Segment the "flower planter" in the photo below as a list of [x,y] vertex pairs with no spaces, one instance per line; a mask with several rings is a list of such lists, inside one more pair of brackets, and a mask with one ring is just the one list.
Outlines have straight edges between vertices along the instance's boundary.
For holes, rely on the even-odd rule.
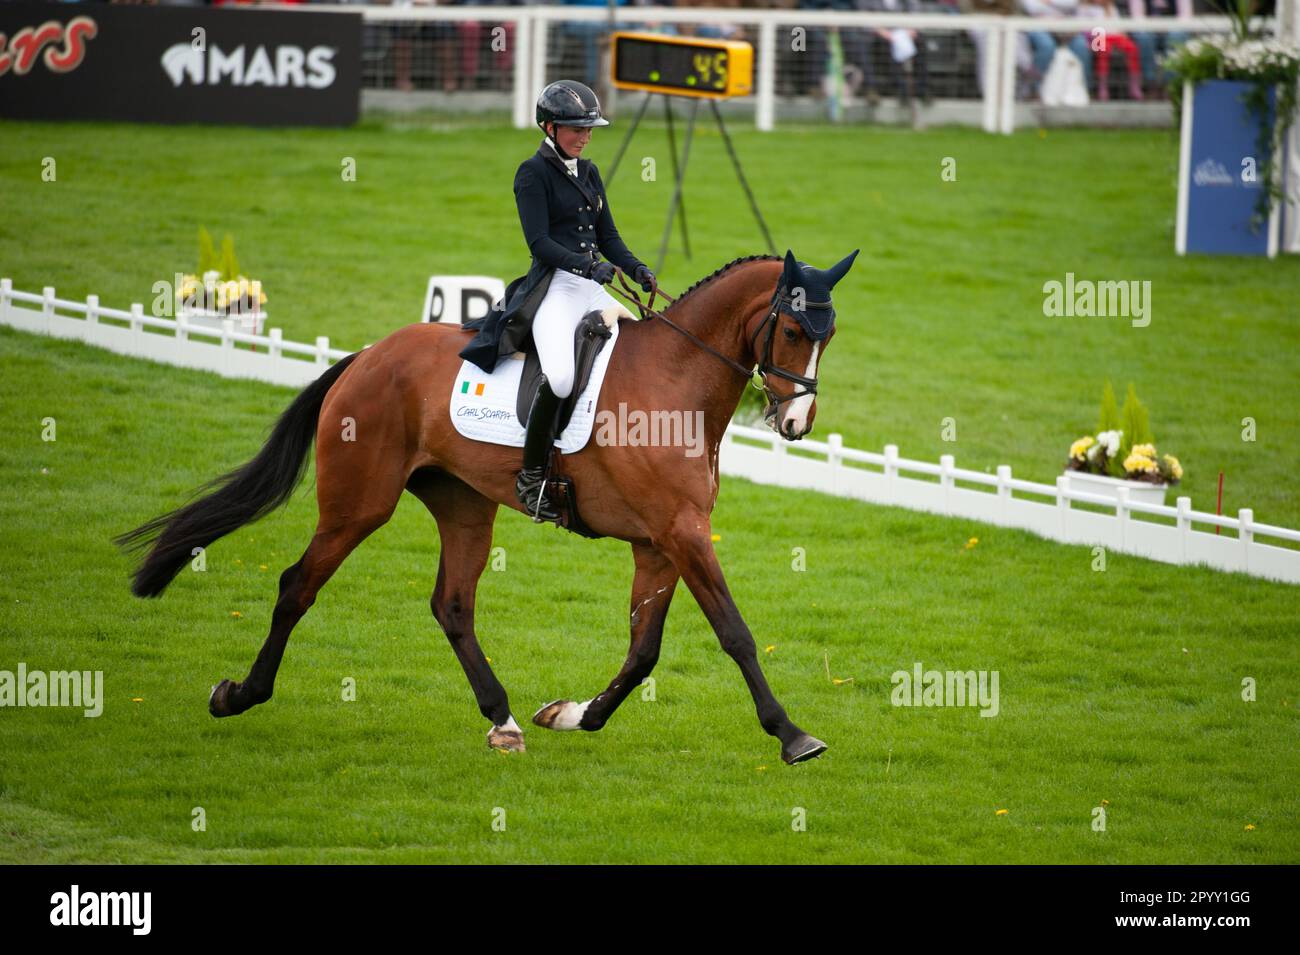
[[225,319],[231,319],[235,331],[253,334],[261,334],[267,315],[266,311],[228,313],[215,310],[190,308],[183,306],[179,309],[178,316],[189,324],[221,331]]
[[[1178,204],[1175,243],[1179,256],[1188,252],[1227,255],[1276,256],[1279,233],[1278,207],[1273,205],[1267,221],[1255,227],[1256,206],[1265,187],[1263,171],[1267,157],[1259,154],[1260,121],[1241,99],[1252,84],[1238,80],[1208,80],[1183,86]],[[1272,104],[1277,102],[1276,88],[1272,88]]]
[[1072,491],[1091,494],[1119,499],[1119,488],[1127,487],[1129,500],[1143,503],[1160,505],[1164,504],[1169,484],[1152,484],[1147,482],[1117,478],[1078,471],[1066,470],[1067,487]]

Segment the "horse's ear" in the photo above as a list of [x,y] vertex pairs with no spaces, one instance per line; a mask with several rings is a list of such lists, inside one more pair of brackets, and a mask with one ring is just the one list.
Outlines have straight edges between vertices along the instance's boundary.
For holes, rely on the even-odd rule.
[[787,249],[784,262],[784,273],[787,287],[800,287],[803,283],[801,271],[795,259],[791,250]]
[[833,266],[825,272],[829,287],[833,288],[846,273],[861,250],[857,249]]

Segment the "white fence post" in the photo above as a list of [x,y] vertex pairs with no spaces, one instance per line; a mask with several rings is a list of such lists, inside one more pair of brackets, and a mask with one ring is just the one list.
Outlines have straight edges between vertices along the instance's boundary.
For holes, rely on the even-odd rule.
[[899,453],[898,445],[885,445],[885,461],[884,468],[886,500],[892,502],[897,496],[898,461]]
[[1116,510],[1116,515],[1118,522],[1120,546],[1119,550],[1127,551],[1129,524],[1131,515],[1129,500],[1130,488],[1120,485],[1116,490],[1117,495]]
[[516,129],[531,128],[534,117],[530,88],[532,73],[531,59],[532,51],[532,29],[536,19],[531,15],[521,15],[515,22],[513,85],[514,108],[513,115],[513,124]]
[[2,278],[0,281],[0,315],[4,314],[8,308],[10,293],[12,289],[12,280],[8,278]]
[[232,356],[234,343],[232,337],[234,330],[234,323],[232,319],[226,318],[221,321],[221,337],[220,341],[221,357],[221,367],[229,371],[233,371],[233,361]]
[[540,91],[545,85],[547,45],[549,22],[540,16],[533,19],[531,34],[532,46],[528,64],[531,74],[528,86],[530,90]]
[[132,303],[130,307],[131,320],[129,324],[132,346],[138,353],[142,350],[143,344],[142,337],[144,333],[143,328],[143,303]]
[[955,482],[952,473],[955,462],[954,455],[946,454],[940,457],[940,481],[943,491],[943,513],[950,516],[952,512],[952,491]]
[[999,130],[998,115],[1001,103],[999,88],[1001,75],[1002,48],[1005,31],[1000,27],[988,27],[983,33],[984,54],[983,74],[981,78],[983,90],[982,113],[982,124],[984,131],[996,134]]
[[1191,526],[1191,498],[1187,496],[1181,496],[1176,499],[1177,514],[1176,523],[1180,541],[1180,559],[1186,563],[1188,553],[1189,537]]
[[826,459],[830,470],[830,479],[831,493],[837,495],[841,493],[843,483],[841,479],[843,439],[841,433],[832,433],[828,436],[827,443],[830,449]]
[[53,327],[55,288],[47,285],[43,290],[42,314],[45,334],[50,336]]
[[999,31],[1003,37],[1000,45],[1002,58],[1000,63],[1002,75],[999,91],[1001,104],[999,122],[1001,133],[1009,135],[1014,131],[1015,125],[1016,59],[1015,50],[1018,39],[1018,32],[1010,26],[1002,25]]
[[1070,500],[1068,496],[1068,478],[1064,475],[1058,475],[1056,479],[1056,501],[1059,519],[1059,540],[1065,541],[1069,539],[1068,533],[1070,509]]
[[315,362],[317,369],[322,372],[329,367],[329,338],[325,336],[318,336],[316,339],[316,349]]
[[758,74],[755,92],[756,96],[756,128],[760,131],[771,131],[774,127],[775,69],[777,50],[775,22],[765,19],[759,27]]
[[1250,551],[1254,536],[1252,525],[1253,521],[1253,510],[1249,508],[1243,508],[1238,511],[1239,528],[1238,536],[1241,543],[1242,557],[1242,570],[1249,571],[1250,566]]
[[1001,520],[1004,524],[1010,524],[1010,503],[1012,496],[1012,491],[1010,484],[1012,477],[1010,465],[999,465],[997,469],[997,493],[1000,503],[999,511]]

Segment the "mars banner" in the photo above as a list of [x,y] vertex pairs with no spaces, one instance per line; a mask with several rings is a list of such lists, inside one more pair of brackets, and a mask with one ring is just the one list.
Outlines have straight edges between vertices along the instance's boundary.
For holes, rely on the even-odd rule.
[[361,18],[359,14],[72,4],[0,3],[0,116],[25,119],[99,119],[173,123],[229,123],[259,125],[351,125],[359,110]]

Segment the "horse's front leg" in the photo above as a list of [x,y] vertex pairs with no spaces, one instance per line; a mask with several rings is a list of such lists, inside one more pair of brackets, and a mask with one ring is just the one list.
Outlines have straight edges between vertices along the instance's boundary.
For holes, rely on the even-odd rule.
[[791,721],[769,687],[759,665],[754,638],[738,610],[729,591],[712,545],[711,530],[708,514],[689,508],[678,516],[662,542],[663,550],[673,562],[711,624],[723,648],[739,667],[755,702],[758,718],[764,730],[782,741],[782,760],[791,764],[814,758],[826,750],[827,744],[803,731]]
[[679,578],[675,565],[658,549],[648,544],[632,544],[636,567],[631,598],[631,640],[628,655],[618,674],[604,691],[591,700],[581,704],[566,700],[555,701],[541,708],[533,717],[533,722],[547,728],[559,730],[581,729],[594,731],[603,727],[616,708],[652,671],[658,659],[664,622]]

